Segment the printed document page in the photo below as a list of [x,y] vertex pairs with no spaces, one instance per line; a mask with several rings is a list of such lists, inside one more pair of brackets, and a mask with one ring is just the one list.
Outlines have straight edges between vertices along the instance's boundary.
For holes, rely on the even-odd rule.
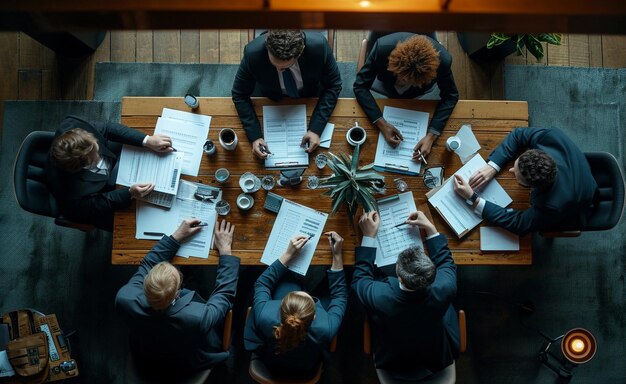
[[208,224],[198,234],[182,244],[177,253],[177,256],[207,258],[213,242],[213,233],[216,221],[215,203],[221,199],[221,190],[213,201],[203,201],[194,199],[194,194],[199,187],[208,188],[204,185],[181,180],[177,196],[170,210],[147,204],[137,202],[136,219],[137,226],[136,231],[136,238],[158,240],[164,235],[170,235],[176,230],[184,219],[194,217]]
[[421,167],[421,161],[412,161],[413,150],[419,140],[425,136],[427,131],[429,113],[384,106],[383,118],[396,127],[402,133],[404,140],[395,148],[391,147],[384,139],[382,132],[379,133],[378,144],[376,150],[374,166],[384,168],[388,171],[397,171],[408,173],[419,174]]
[[131,186],[138,183],[153,183],[155,186],[154,190],[158,192],[163,192],[169,194],[176,194],[178,187],[183,159],[183,153],[176,152],[164,153],[157,153],[148,149],[124,145],[121,153],[116,183],[125,186]]
[[265,160],[265,166],[269,168],[274,168],[291,167],[303,165],[308,166],[309,160],[308,153],[300,146],[302,138],[307,131],[306,109],[306,105],[287,105],[285,106],[263,106],[263,115],[264,139],[272,155]]
[[[473,212],[473,207],[466,204],[464,200],[457,195],[453,188],[454,177],[450,177],[435,194],[429,195],[429,201],[440,213],[455,232],[459,236],[472,229],[483,220]],[[512,199],[495,179],[493,179],[481,190],[476,191],[480,197],[500,206],[505,207],[511,203]],[[486,164],[485,160],[478,154],[477,154],[455,173],[467,181],[474,173]]]
[[331,143],[335,125],[331,123],[327,123],[321,136],[320,137],[320,145],[318,146],[325,148],[330,148]]
[[282,203],[261,259],[262,263],[270,265],[284,253],[288,246],[290,240],[295,236],[300,234],[311,237],[305,245],[300,251],[298,255],[294,257],[288,267],[291,270],[301,275],[305,275],[311,262],[324,228],[328,215],[288,200],[284,199]]
[[417,211],[412,191],[400,194],[388,197],[378,200],[380,219],[380,224],[377,236],[377,242],[378,244],[375,263],[379,267],[396,263],[399,253],[408,248],[414,246],[419,246],[423,248],[423,243],[421,237],[419,227],[410,225],[395,226],[406,221],[410,213]]
[[212,117],[211,116],[193,113],[177,110],[167,108],[163,108],[162,113],[162,117],[183,122],[201,127],[210,127]]
[[157,122],[154,133],[169,136],[172,140],[172,145],[176,150],[184,155],[182,173],[188,175],[197,176],[198,174],[203,152],[203,146],[209,132],[209,124],[202,126],[192,122],[179,119],[175,119],[164,117],[160,117]]

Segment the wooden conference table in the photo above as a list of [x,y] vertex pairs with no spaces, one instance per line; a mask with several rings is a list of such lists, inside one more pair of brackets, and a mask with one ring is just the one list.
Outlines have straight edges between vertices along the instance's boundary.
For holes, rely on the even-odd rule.
[[[236,197],[242,192],[239,186],[239,176],[248,170],[261,177],[270,173],[278,179],[278,171],[264,169],[263,162],[254,156],[233,104],[230,98],[200,98],[199,113],[212,116],[209,138],[217,144],[220,128],[231,127],[237,132],[239,143],[234,152],[225,151],[219,145],[214,156],[203,156],[198,177],[183,176],[184,179],[219,187],[214,177],[214,171],[223,166],[231,171],[231,178],[222,186],[224,199],[231,203],[231,211],[225,218],[236,225],[233,244],[233,253],[241,258],[242,265],[258,265],[277,214],[263,209],[266,192],[262,189],[252,195],[256,202],[250,211],[240,211],[235,204]],[[526,102],[504,101],[479,101],[463,100],[458,102],[441,137],[437,140],[428,159],[428,167],[445,165],[445,178],[449,177],[462,166],[458,156],[445,150],[445,141],[464,124],[470,124],[482,148],[480,154],[486,159],[491,152],[514,127],[528,126],[528,107]],[[532,264],[531,235],[520,238],[520,252],[481,252],[478,226],[460,240],[431,206],[434,224],[448,239],[456,264],[500,264],[509,265]],[[356,121],[367,130],[367,140],[361,147],[360,166],[373,162],[378,138],[378,131],[368,121],[355,99],[340,99],[329,121],[335,125],[330,151],[351,154],[353,149],[346,141],[346,132]],[[115,213],[112,254],[112,264],[138,264],[156,242],[149,240],[136,240],[135,235],[135,205]],[[122,103],[122,123],[151,135],[164,107],[189,111],[182,97],[124,97]],[[296,187],[274,187],[273,192],[319,211],[330,212],[331,198],[321,195],[325,190],[309,190],[306,186],[306,175],[328,176],[331,172],[327,167],[319,171],[314,163],[314,156],[329,150],[319,147],[310,157],[310,164],[305,173],[305,181]],[[353,229],[345,212],[341,211],[329,217],[324,231],[335,230],[344,238],[344,264],[354,264],[354,248],[361,241],[357,231]],[[523,209],[529,206],[530,191],[518,184],[508,170],[513,164],[506,164],[497,179],[513,199],[512,208]],[[393,179],[400,177],[407,182],[418,207],[426,202],[425,193],[430,191],[425,187],[422,176],[409,176],[384,172],[388,195],[399,193],[394,186]],[[385,105],[428,112],[432,117],[437,101],[403,100],[377,100],[381,107]],[[319,242],[312,264],[330,266],[331,258],[328,242],[323,239]],[[175,257],[174,264],[217,264],[217,251],[211,250],[208,259]],[[309,118],[318,99],[297,100],[284,99],[281,104],[306,104]],[[253,101],[258,115],[261,115],[262,106],[274,104],[270,99],[258,98]]]

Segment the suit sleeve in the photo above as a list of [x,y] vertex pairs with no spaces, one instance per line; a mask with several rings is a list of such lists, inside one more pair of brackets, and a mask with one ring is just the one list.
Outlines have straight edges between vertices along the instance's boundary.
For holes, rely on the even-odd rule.
[[228,255],[222,255],[219,260],[215,288],[206,304],[202,322],[205,331],[209,331],[217,324],[223,322],[228,311],[232,308],[235,298],[239,271],[240,259],[236,257]]
[[124,187],[115,190],[74,199],[68,200],[65,204],[64,214],[68,214],[68,218],[89,222],[95,217],[104,217],[108,215],[112,215],[114,211],[120,209],[128,207],[132,203],[132,198],[129,191],[129,187]]
[[116,296],[115,305],[116,309],[119,310],[128,303],[135,300],[143,291],[143,287],[144,279],[152,268],[157,264],[163,261],[170,261],[174,256],[180,245],[170,236],[164,236],[149,252],[142,260],[136,273],[131,278],[128,283],[121,288]]
[[251,96],[254,90],[256,84],[256,80],[252,72],[248,51],[246,47],[238,70],[236,74],[231,93],[237,112],[250,143],[262,137],[261,127],[257,117],[251,100]]
[[254,312],[255,317],[261,315],[264,304],[272,299],[272,294],[281,278],[289,269],[278,260],[276,260],[268,267],[258,279],[255,284],[253,304]]
[[490,222],[499,226],[513,233],[523,236],[530,232],[545,230],[553,227],[561,221],[561,215],[557,212],[552,212],[546,207],[542,207],[541,211],[532,206],[525,210],[510,210],[501,207],[491,202],[487,201],[483,210],[482,217]]
[[348,295],[348,290],[344,271],[333,271],[329,270],[327,273],[331,300],[327,309],[328,317],[328,328],[329,332],[328,334],[329,338],[328,343],[337,334],[346,310]]
[[535,148],[538,140],[544,135],[549,132],[549,129],[541,128],[516,128],[508,134],[504,140],[500,144],[489,156],[489,160],[494,162],[502,168],[506,163],[512,160],[523,150],[527,148]]
[[382,117],[382,113],[375,100],[370,90],[374,82],[377,75],[374,64],[378,53],[378,42],[375,42],[363,66],[357,75],[353,88],[357,101],[366,114],[370,122],[372,123]]
[[324,66],[321,80],[323,89],[313,112],[309,124],[309,129],[319,135],[321,135],[335,107],[342,88],[342,83],[340,73],[336,62],[329,44],[325,40],[323,47]]
[[432,119],[430,123],[428,131],[437,135],[441,134],[447,122],[459,99],[459,94],[455,84],[451,67],[452,59],[450,55],[447,52],[443,55],[437,75],[437,83],[440,93],[440,100],[438,103]]
[[437,270],[435,281],[431,284],[429,289],[433,297],[439,302],[450,303],[456,295],[457,287],[456,264],[455,266],[445,235],[440,235],[426,241],[426,245],[431,259],[435,265]]
[[107,140],[141,147],[146,134],[143,133],[119,123],[107,122],[97,122],[93,124],[94,128],[102,134]]
[[374,262],[376,254],[376,248],[366,247],[357,247],[355,251],[356,256],[356,260],[352,282],[352,288],[361,302],[368,311],[376,310],[377,306],[377,299],[383,294],[383,290],[388,288],[387,284],[379,281],[375,281],[374,276]]

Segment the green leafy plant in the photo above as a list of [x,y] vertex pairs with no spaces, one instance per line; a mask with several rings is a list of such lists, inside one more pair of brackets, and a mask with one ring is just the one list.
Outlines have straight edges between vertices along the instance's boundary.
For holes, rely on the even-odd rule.
[[321,181],[320,186],[330,188],[323,194],[332,198],[332,209],[331,214],[337,213],[345,202],[346,209],[352,223],[359,206],[363,206],[365,211],[377,210],[378,206],[376,200],[373,195],[377,192],[374,183],[384,180],[384,177],[373,170],[373,163],[362,167],[358,167],[360,151],[360,146],[356,145],[353,154],[350,158],[342,152],[337,155],[329,152],[327,165],[333,171],[333,175],[328,178]]
[[553,33],[527,34],[517,34],[497,33],[493,33],[490,38],[487,44],[488,49],[498,46],[510,40],[514,42],[516,46],[517,55],[523,55],[523,48],[526,47],[529,52],[539,61],[544,57],[544,50],[541,43],[545,42],[549,44],[557,45],[561,45],[561,34]]

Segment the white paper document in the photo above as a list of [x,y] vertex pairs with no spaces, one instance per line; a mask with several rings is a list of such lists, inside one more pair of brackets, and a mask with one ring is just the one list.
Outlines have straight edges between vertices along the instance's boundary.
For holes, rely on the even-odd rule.
[[289,269],[301,275],[305,275],[311,262],[324,228],[328,215],[323,213],[288,200],[284,199],[282,203],[261,259],[262,263],[270,265],[284,253],[291,239],[297,235],[303,235],[311,237],[306,244],[300,251],[298,255],[294,257],[288,266]]
[[320,137],[320,145],[318,146],[325,148],[330,148],[332,137],[334,130],[335,125],[331,123],[327,123],[321,136]]
[[175,195],[178,189],[184,153],[173,152],[167,153],[157,153],[148,149],[126,145],[124,145],[121,153],[116,183],[125,186],[130,186],[140,183],[151,183],[155,185],[154,191]]
[[[432,206],[438,211],[459,237],[464,235],[480,223],[483,220],[473,212],[473,207],[466,204],[464,200],[457,195],[453,188],[454,177],[450,177],[438,190],[429,192],[427,195]],[[476,191],[480,197],[500,206],[505,207],[511,203],[512,199],[494,178],[489,183],[480,190]],[[486,165],[485,161],[478,153],[455,173],[467,181],[476,171]]]
[[413,150],[417,143],[421,139],[426,135],[429,115],[428,113],[385,106],[383,116],[387,122],[395,126],[402,134],[404,138],[402,142],[395,148],[391,147],[384,139],[382,132],[379,135],[374,164],[379,170],[413,174],[419,174],[421,167],[421,161],[412,161]]
[[499,227],[480,227],[480,249],[483,251],[519,251],[520,247],[519,242],[519,236]]
[[410,213],[417,211],[412,191],[392,196],[378,200],[380,219],[380,224],[376,239],[378,244],[375,263],[379,267],[396,263],[399,253],[408,248],[414,246],[418,246],[423,248],[423,244],[418,226],[409,225],[395,226],[406,221]]
[[172,140],[172,146],[179,152],[184,154],[182,173],[188,175],[197,176],[198,174],[203,152],[203,146],[208,136],[211,117],[202,115],[193,114],[186,112],[164,109],[163,116],[158,119],[154,133],[169,136]]
[[208,224],[197,234],[182,244],[177,253],[178,256],[208,258],[208,254],[211,249],[216,218],[215,205],[217,201],[221,200],[221,191],[218,192],[216,197],[210,201],[206,200],[198,200],[193,196],[199,188],[212,188],[204,185],[181,180],[178,193],[170,210],[164,208],[138,202],[136,213],[136,239],[145,239],[158,240],[164,235],[170,235],[178,228],[181,222],[185,219],[194,217]]
[[464,164],[474,156],[481,148],[479,143],[474,135],[470,125],[463,125],[459,130],[456,135],[460,139],[461,145],[455,152],[459,157],[462,163]]
[[304,166],[308,166],[309,160],[308,153],[300,146],[302,138],[307,131],[306,109],[306,105],[288,105],[284,106],[263,106],[263,115],[264,139],[272,155],[265,160],[265,164],[266,168],[278,168]]

